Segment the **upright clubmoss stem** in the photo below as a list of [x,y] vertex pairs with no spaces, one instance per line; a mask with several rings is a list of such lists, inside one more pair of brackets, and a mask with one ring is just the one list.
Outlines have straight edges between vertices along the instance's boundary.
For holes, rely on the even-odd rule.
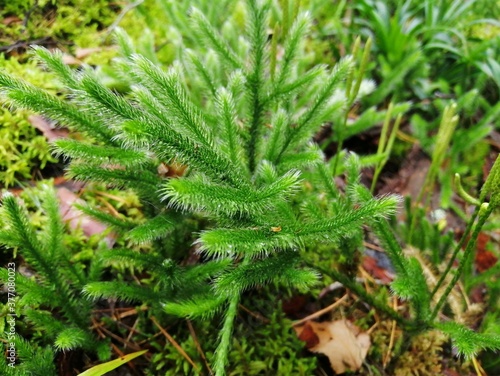
[[226,375],[225,368],[228,361],[229,350],[231,346],[231,341],[234,324],[234,320],[237,314],[238,309],[238,305],[240,298],[240,294],[234,294],[230,299],[229,307],[226,312],[223,326],[220,333],[221,333],[220,340],[216,350],[215,355],[214,368],[216,376],[222,376]]
[[[438,302],[432,314],[432,319],[436,316],[443,305],[452,289],[457,282],[461,275],[475,246],[478,237],[482,227],[489,216],[496,207],[498,207],[496,199],[497,197],[500,178],[499,172],[500,170],[500,157],[497,158],[485,183],[482,188],[479,200],[467,194],[461,185],[459,174],[455,176],[456,180],[456,184],[459,195],[463,197],[465,201],[477,206],[459,242],[455,248],[454,252],[448,263],[446,268],[431,294],[432,298],[439,290],[444,282],[452,267],[460,250],[468,238],[475,221],[479,217],[473,233],[469,240],[463,257],[453,279],[448,286],[445,292]],[[491,199],[489,204],[484,202],[480,206],[478,202],[485,201],[487,194],[491,194]]]
[[436,285],[431,293],[431,299],[435,295],[442,285],[454,264],[455,261],[458,254],[459,253],[468,237],[479,212],[479,207],[477,207],[472,215],[472,216],[467,224],[466,228],[459,242],[456,246],[452,255],[447,265],[445,270],[442,274]]
[[[239,302],[241,297],[240,293],[235,293],[229,300],[229,305],[225,315],[223,326],[220,332],[219,343],[215,352],[214,361],[215,376],[223,376],[226,374],[225,367],[228,361],[229,350],[231,347],[231,341],[235,318],[237,314]],[[244,257],[241,263],[242,266],[250,264],[251,257]]]
[[251,54],[253,62],[253,67],[252,71],[247,78],[249,87],[251,94],[251,122],[249,131],[250,135],[248,146],[248,159],[249,171],[254,172],[257,162],[256,160],[257,156],[258,145],[262,131],[265,102],[261,97],[263,82],[263,74],[265,49],[267,41],[267,36],[265,26],[265,14],[264,10],[259,8],[254,1],[247,1],[254,22],[252,36],[253,37]]
[[446,301],[448,296],[458,281],[463,272],[468,260],[472,254],[476,244],[477,239],[482,228],[488,218],[492,212],[494,207],[484,202],[479,209],[478,220],[470,239],[469,240],[463,256],[457,269],[451,281],[447,287],[444,293],[441,297],[433,311],[431,315],[430,321],[432,321],[437,315]]

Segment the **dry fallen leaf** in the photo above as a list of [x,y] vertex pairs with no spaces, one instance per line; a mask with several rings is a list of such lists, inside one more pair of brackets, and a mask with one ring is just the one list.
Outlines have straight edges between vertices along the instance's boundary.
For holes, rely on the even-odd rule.
[[21,23],[22,21],[23,20],[16,16],[8,16],[10,17],[6,17],[1,21],[3,25],[9,26],[10,24],[15,23]]
[[68,129],[57,128],[43,117],[38,115],[31,115],[28,119],[31,124],[37,129],[42,132],[47,141],[51,142],[61,138],[67,138],[69,133]]
[[338,320],[331,322],[324,322],[320,323],[311,321],[307,322],[303,325],[295,328],[299,339],[305,341],[307,346],[310,351],[324,354],[329,358],[331,366],[337,374],[341,374],[349,370],[354,371],[360,369],[371,344],[369,334],[360,331],[360,329],[346,320]]
[[62,60],[64,64],[74,66],[80,66],[83,64],[81,60],[70,54],[64,53],[62,57]]
[[102,47],[92,47],[90,48],[77,48],[75,52],[75,55],[77,59],[84,59],[89,56],[106,50],[110,48]]
[[[57,194],[60,204],[60,210],[63,220],[67,222],[71,228],[81,227],[85,235],[89,236],[101,233],[107,230],[107,226],[91,218],[73,206],[76,203],[84,203],[83,200],[79,199],[77,195],[64,187],[59,187],[57,190]],[[106,236],[105,240],[108,246],[112,247],[115,241],[115,236],[111,233]]]
[[498,259],[496,255],[491,251],[487,249],[487,245],[490,240],[490,236],[484,233],[480,233],[477,240],[476,244],[475,265],[478,272],[481,273],[491,268],[497,263]]
[[389,284],[394,279],[394,275],[391,271],[384,267],[383,263],[379,261],[376,257],[379,254],[384,254],[380,252],[377,253],[373,252],[373,256],[368,254],[364,254],[362,261],[362,266],[370,275],[384,284]]

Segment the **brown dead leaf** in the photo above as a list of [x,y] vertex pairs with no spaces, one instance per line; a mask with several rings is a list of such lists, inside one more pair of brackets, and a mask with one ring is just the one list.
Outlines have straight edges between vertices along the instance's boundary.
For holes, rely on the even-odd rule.
[[62,60],[64,64],[69,65],[76,66],[80,66],[84,63],[77,58],[70,54],[64,53],[62,57]]
[[38,115],[31,115],[28,119],[30,123],[44,135],[47,141],[51,142],[58,139],[67,137],[69,133],[67,129],[59,129],[54,126],[43,117]]
[[21,23],[22,21],[23,20],[16,16],[8,16],[10,17],[6,17],[2,20],[2,24],[8,26],[13,23]]
[[302,326],[295,328],[299,339],[306,341],[307,346],[310,351],[326,355],[329,359],[332,368],[337,374],[341,374],[349,370],[354,371],[360,369],[370,347],[371,343],[369,334],[360,331],[360,329],[346,320],[337,320],[332,322],[325,322],[319,323],[312,321],[307,322]]
[[[104,232],[107,228],[107,226],[91,218],[73,206],[76,202],[82,203],[83,201],[74,193],[64,187],[59,187],[57,190],[57,194],[60,204],[60,209],[61,215],[64,221],[68,222],[69,226],[73,229],[79,227],[83,230],[84,234],[88,236]],[[106,243],[111,248],[115,241],[113,233],[106,236]]]
[[364,255],[362,261],[362,265],[365,270],[373,277],[379,280],[384,284],[389,284],[394,278],[393,273],[390,272],[381,267],[375,258],[368,255]]
[[319,340],[318,336],[314,330],[312,325],[309,324],[311,323],[307,323],[301,328],[302,330],[298,336],[298,338],[302,341],[306,343],[306,348],[310,349],[319,344]]
[[110,48],[100,47],[92,47],[90,48],[77,48],[75,52],[75,54],[77,59],[84,59],[89,56],[106,50]]
[[476,248],[475,263],[477,270],[481,273],[487,270],[492,267],[497,263],[498,259],[493,252],[489,251],[486,247],[491,237],[484,233],[480,233],[477,239]]
[[157,170],[159,175],[164,178],[169,177],[178,177],[183,175],[187,167],[186,165],[183,165],[178,162],[174,160],[171,163],[167,164],[163,162],[159,165]]

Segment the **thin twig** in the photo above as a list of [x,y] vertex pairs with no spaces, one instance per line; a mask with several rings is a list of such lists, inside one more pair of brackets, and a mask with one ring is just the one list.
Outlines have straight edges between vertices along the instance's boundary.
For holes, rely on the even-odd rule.
[[365,241],[363,241],[363,246],[370,249],[380,252],[385,253],[385,250],[382,248],[376,245],[369,243]]
[[[389,361],[394,344],[396,328],[396,324],[397,324],[395,320],[392,321],[392,326],[391,331],[390,340],[387,352],[385,358],[384,356],[383,364],[383,368],[385,368]],[[397,310],[397,298],[395,295],[393,298],[393,308],[396,312]]]
[[101,197],[97,197],[97,200],[101,201],[107,208],[115,218],[120,218],[121,216],[119,212],[106,200]]
[[473,357],[472,360],[473,365],[476,372],[478,376],[487,376],[486,372],[484,370],[480,365],[477,360],[476,357]]
[[101,196],[112,199],[113,200],[123,204],[126,204],[126,199],[122,197],[105,192],[103,191],[97,190],[92,192],[95,193],[95,194]]
[[250,315],[267,324],[268,323],[272,322],[271,321],[260,314],[258,313],[256,313],[250,310],[241,304],[239,304],[239,308],[240,308],[246,312]]
[[292,326],[297,326],[305,322],[316,318],[332,310],[343,303],[348,297],[347,293],[344,296],[332,304],[300,320],[296,321],[292,323]]
[[92,321],[93,325],[92,324],[91,329],[95,330],[100,338],[105,340],[106,336],[101,329],[102,327],[102,323],[97,321],[94,317],[92,317]]
[[154,316],[151,316],[151,319],[154,324],[158,327],[161,332],[167,339],[188,362],[192,365],[195,370],[199,371],[199,368],[177,342],[163,327],[159,324]]
[[131,331],[137,335],[140,335],[144,337],[147,337],[147,334],[128,325],[121,321],[117,321],[117,325],[118,325],[128,330],[129,331]]
[[[138,351],[142,350],[143,349],[139,346],[133,343],[128,341],[117,335],[112,332],[105,327],[99,324],[98,331],[102,331],[104,333],[108,336],[113,338],[118,341],[132,349]],[[95,322],[94,325],[96,324]]]
[[118,319],[122,319],[129,316],[136,315],[140,312],[138,311],[147,311],[149,307],[145,306],[140,306],[142,307],[130,309],[125,312],[119,313],[120,314],[115,314],[114,317]]
[[137,333],[136,328],[139,322],[139,318],[136,318],[133,325],[129,330],[129,334],[127,336],[126,341],[129,343],[134,333]]
[[151,343],[152,339],[154,339],[162,335],[162,333],[160,332],[158,332],[151,336],[150,336],[143,340],[138,342],[137,343],[138,346],[141,346],[146,343]]
[[366,334],[371,335],[371,334],[376,328],[377,326],[378,328],[379,323],[378,321],[376,322],[365,332]]
[[364,283],[365,289],[369,292],[368,290],[369,286],[367,282],[371,282],[373,284],[381,284],[376,282],[378,281],[370,275],[366,269],[361,266],[359,266],[358,269],[362,276],[359,281],[357,280],[360,283]]
[[[110,308],[105,308],[101,309],[95,309],[91,312],[96,313],[108,313],[112,311],[112,309]],[[117,307],[119,308],[115,308],[114,311],[127,311],[127,312],[131,310],[135,312],[136,308],[124,307]],[[129,315],[132,315],[136,313],[133,313]],[[141,308],[141,310],[144,310],[142,307]]]
[[195,344],[196,348],[202,359],[206,368],[210,375],[213,375],[213,372],[210,367],[203,351],[200,344],[193,326],[190,320],[186,320],[189,330]]
[[14,43],[7,46],[1,46],[0,48],[0,52],[9,52],[15,49],[20,48],[29,48],[29,46],[34,45],[43,45],[41,46],[53,44],[56,42],[54,40],[49,37],[44,37],[38,39],[26,41],[22,40]]

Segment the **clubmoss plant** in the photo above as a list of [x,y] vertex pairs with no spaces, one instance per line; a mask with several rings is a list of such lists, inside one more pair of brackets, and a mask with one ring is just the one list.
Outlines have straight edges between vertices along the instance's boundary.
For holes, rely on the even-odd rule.
[[[339,205],[331,217],[300,220],[301,210],[289,198],[301,188],[300,169],[325,169],[321,151],[308,141],[333,109],[339,109],[342,99],[332,102],[333,95],[349,72],[351,60],[345,59],[332,69],[320,67],[304,73],[297,70],[295,59],[300,48],[300,41],[310,22],[307,14],[300,14],[283,41],[285,52],[274,80],[270,80],[266,71],[269,49],[267,32],[267,6],[248,1],[247,61],[224,42],[200,12],[193,10],[193,20],[229,73],[219,78],[200,64],[201,72],[214,83],[214,91],[208,91],[205,109],[193,104],[175,67],[165,72],[141,56],[135,55],[123,34],[118,37],[125,56],[117,65],[137,82],[132,101],[114,94],[96,80],[90,69],[78,76],[62,63],[60,55],[37,49],[37,53],[74,93],[74,101],[69,103],[49,95],[41,90],[5,75],[1,79],[8,100],[21,107],[43,109],[43,113],[87,134],[100,143],[63,140],[56,142],[56,151],[74,159],[68,173],[75,178],[102,181],[135,189],[151,208],[153,218],[129,235],[144,241],[164,235],[173,229],[178,210],[202,213],[211,220],[211,226],[200,234],[196,242],[209,262],[196,267],[199,280],[212,276],[212,288],[201,289],[187,298],[172,301],[173,291],[143,291],[137,287],[120,285],[111,282],[87,285],[86,290],[90,296],[117,296],[165,303],[167,313],[193,316],[209,316],[224,307],[225,317],[214,361],[215,372],[222,375],[226,363],[233,324],[241,293],[250,287],[271,282],[304,288],[316,282],[317,274],[308,268],[301,268],[298,250],[308,241],[319,238],[335,240],[364,222],[365,218],[380,218],[394,212],[398,199],[390,196],[370,200],[355,210],[347,205]],[[163,180],[156,171],[159,165],[174,159],[190,168],[184,176]],[[167,261],[160,264],[170,285],[179,287],[179,282],[193,282],[194,276],[175,277],[176,266]],[[138,263],[154,263],[150,256],[120,250],[112,256],[128,257]],[[305,107],[293,109],[297,98],[306,103]],[[326,173],[326,183],[334,189],[331,179]],[[122,231],[128,225],[120,223]]]
[[[395,196],[374,197],[360,182],[360,159],[354,154],[327,161],[318,146],[310,141],[323,123],[335,115],[345,118],[346,104],[352,103],[344,82],[353,69],[350,56],[341,60],[333,67],[317,66],[307,70],[301,62],[302,40],[312,23],[308,13],[301,13],[276,35],[268,35],[271,3],[248,0],[244,9],[245,29],[238,35],[239,49],[232,48],[199,10],[191,9],[191,23],[207,46],[190,52],[188,63],[195,69],[186,70],[180,61],[165,70],[135,52],[134,46],[123,32],[118,32],[117,37],[123,57],[116,61],[116,69],[132,83],[132,92],[126,97],[115,93],[100,82],[90,67],[75,73],[62,62],[61,55],[36,47],[35,54],[53,71],[71,92],[70,100],[62,100],[7,74],[0,73],[0,84],[6,101],[12,105],[37,111],[86,136],[80,140],[57,140],[54,145],[55,153],[71,159],[67,174],[74,179],[99,182],[134,190],[141,199],[147,220],[139,225],[89,208],[85,210],[137,243],[151,242],[159,251],[144,254],[133,249],[114,249],[100,254],[104,263],[125,262],[148,269],[157,284],[153,287],[116,281],[90,282],[82,289],[89,298],[113,297],[143,302],[154,309],[173,316],[209,319],[218,314],[221,322],[217,346],[210,363],[216,375],[225,375],[241,296],[249,289],[265,285],[284,286],[305,290],[318,282],[319,270],[341,282],[364,300],[397,321],[412,334],[435,327],[431,295],[418,259],[406,257],[385,218],[394,213],[400,200]],[[397,295],[411,302],[412,318],[403,317],[369,294],[356,282],[353,273],[316,268],[310,255],[320,243],[331,244],[333,258],[353,259],[353,253],[362,238],[363,225],[368,225],[379,237],[399,274],[392,287]],[[193,234],[195,253],[202,256],[196,265],[180,264],[179,250],[168,246],[167,237],[194,219],[198,221],[200,229]],[[439,326],[465,342],[460,350],[469,356],[478,347],[498,347],[499,339],[480,336],[454,323]],[[333,179],[336,170],[346,173],[346,192],[340,191]],[[160,171],[173,163],[185,166],[183,173],[167,176]],[[206,48],[210,51],[211,64],[206,59]],[[13,223],[25,229],[27,223]],[[194,250],[186,247],[185,255]]]
[[[21,250],[24,259],[37,273],[37,279],[33,279],[16,270],[14,299],[16,303],[4,307],[16,307],[17,336],[9,342],[14,341],[20,361],[14,370],[5,363],[5,357],[0,362],[0,370],[4,375],[19,374],[55,374],[54,361],[56,351],[62,351],[82,348],[91,353],[96,351],[102,361],[110,357],[109,345],[96,339],[90,330],[92,302],[81,298],[81,291],[86,284],[99,279],[104,265],[96,258],[85,271],[83,263],[74,263],[71,259],[72,255],[63,244],[64,226],[59,211],[59,204],[53,189],[46,184],[41,186],[37,195],[46,218],[45,229],[41,235],[30,221],[26,210],[13,195],[5,193],[3,197],[3,204],[1,209],[3,228],[0,232],[0,243],[12,248]],[[42,341],[27,341],[21,337],[21,317],[44,333]],[[0,280],[8,281],[8,269],[0,268]],[[54,315],[53,311],[58,311],[59,315]]]

